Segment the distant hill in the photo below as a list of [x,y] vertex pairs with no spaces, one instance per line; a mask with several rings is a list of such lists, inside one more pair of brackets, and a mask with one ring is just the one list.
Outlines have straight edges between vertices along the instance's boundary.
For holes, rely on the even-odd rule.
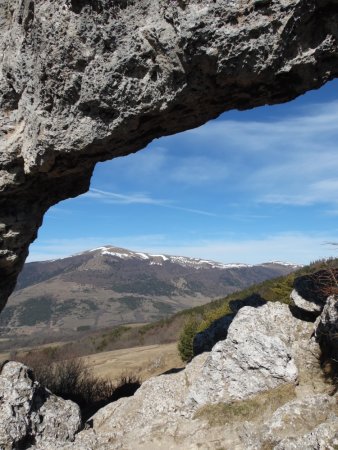
[[270,262],[257,265],[233,264],[224,264],[212,261],[179,256],[155,255],[109,246],[105,246],[66,258],[49,261],[27,263],[19,277],[16,289],[10,298],[8,304],[0,316],[0,325],[3,331],[8,326],[11,334],[48,333],[63,333],[69,331],[104,328],[126,323],[145,323],[152,322],[184,309],[204,304],[212,300],[268,279],[291,273],[300,266],[278,262]]

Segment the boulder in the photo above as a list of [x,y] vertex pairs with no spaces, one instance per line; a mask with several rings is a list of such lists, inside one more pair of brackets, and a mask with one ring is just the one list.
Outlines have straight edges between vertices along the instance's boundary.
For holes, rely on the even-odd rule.
[[273,448],[275,450],[336,450],[338,447],[338,417],[335,415],[330,418],[316,427],[308,433],[300,437],[296,438],[290,437],[283,440]]
[[276,410],[269,421],[264,424],[261,431],[261,441],[267,443],[274,444],[274,445],[287,439],[291,441],[301,437],[311,432],[321,424],[332,418],[338,419],[338,408],[337,399],[328,395],[322,394],[310,396],[303,399],[291,401]]
[[74,440],[75,435],[81,427],[81,416],[79,407],[73,402],[64,400],[54,395],[35,381],[31,369],[20,363],[14,362],[6,362],[3,367],[0,376],[0,448],[3,450],[32,448],[35,444],[43,445],[46,450],[50,445],[61,445],[66,442]]
[[293,352],[293,343],[307,328],[306,324],[294,318],[286,305],[275,303],[269,303],[258,308],[245,307],[240,310],[228,329],[227,339],[217,343],[208,357],[199,376],[195,380],[189,392],[189,399],[199,405],[244,399],[263,391],[274,388],[283,383],[297,383],[298,371],[295,362]]
[[302,318],[312,317],[315,319],[323,309],[331,289],[335,282],[334,277],[338,277],[338,269],[333,269],[329,270],[321,270],[309,275],[305,275],[297,278],[294,282],[294,288],[291,293],[290,297],[293,304],[299,311],[300,315],[302,313],[306,315]]
[[315,322],[315,336],[320,345],[322,352],[322,357],[323,361],[330,359],[333,371],[333,376],[338,377],[338,295],[333,295],[328,297],[327,301],[321,314]]
[[312,302],[307,300],[302,297],[296,289],[293,289],[290,295],[290,298],[296,307],[306,312],[313,313],[317,315],[322,311],[324,302]]
[[[268,303],[256,308],[246,306],[239,311],[229,327],[226,339],[217,343],[210,353],[204,353],[196,357],[180,372],[163,375],[147,380],[132,397],[121,399],[101,409],[88,421],[86,429],[77,434],[74,442],[50,445],[49,450],[186,450],[232,448],[239,450],[261,450],[267,448],[283,450],[318,449],[332,450],[336,444],[337,418],[337,396],[327,395],[327,385],[321,375],[318,359],[318,344],[313,336],[313,324],[299,320],[293,316],[287,306],[279,303]],[[235,414],[230,422],[227,414],[232,407]],[[214,425],[208,420],[218,414],[217,420]],[[246,415],[246,409],[252,405],[249,419]],[[41,440],[35,448],[44,450]]]

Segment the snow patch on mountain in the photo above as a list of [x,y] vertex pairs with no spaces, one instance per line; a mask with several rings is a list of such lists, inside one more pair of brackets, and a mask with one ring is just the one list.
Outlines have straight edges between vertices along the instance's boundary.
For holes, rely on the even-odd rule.
[[281,265],[287,267],[292,267],[296,268],[301,266],[293,263],[280,261],[270,261],[259,264],[229,263],[223,263],[210,260],[180,256],[157,254],[153,254],[142,252],[136,252],[121,248],[110,246],[102,246],[89,250],[83,253],[93,253],[98,252],[98,254],[123,259],[134,259],[148,261],[148,265],[156,265],[161,266],[165,263],[169,263],[178,264],[184,267],[196,268],[196,270],[203,269],[232,269],[243,268],[260,267],[268,265]]
[[124,249],[114,247],[104,246],[89,251],[92,252],[98,251],[102,255],[106,255],[123,259],[139,259],[149,261],[149,265],[163,265],[163,263],[167,262],[197,269],[209,268],[222,269],[231,269],[247,267],[253,267],[253,265],[234,263],[226,264],[209,260],[179,256],[156,254],[152,254],[141,252],[135,252]]

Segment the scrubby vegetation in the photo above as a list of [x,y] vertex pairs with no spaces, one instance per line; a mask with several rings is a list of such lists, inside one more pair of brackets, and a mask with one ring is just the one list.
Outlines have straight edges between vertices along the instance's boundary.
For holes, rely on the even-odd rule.
[[193,316],[188,318],[186,322],[183,330],[180,336],[178,344],[178,349],[181,357],[183,361],[188,361],[192,359],[193,355],[193,340],[198,330],[199,324],[197,317]]
[[77,403],[81,410],[83,420],[87,420],[92,415],[99,409],[111,402],[118,400],[120,398],[133,395],[140,386],[142,382],[136,376],[130,375],[123,375],[118,382],[114,383],[111,380],[95,377],[86,364],[85,359],[77,357],[72,354],[65,354],[63,349],[56,347],[48,347],[41,350],[30,351],[26,354],[20,356],[12,355],[11,359],[19,361],[32,368],[36,379],[43,385],[56,395],[61,397],[66,400],[71,400]]
[[18,321],[19,325],[26,325],[31,326],[36,324],[42,321],[46,321],[50,320],[52,312],[52,299],[46,295],[41,297],[28,299],[20,308],[18,314]]
[[119,326],[106,333],[104,333],[99,341],[94,341],[96,346],[96,350],[99,352],[104,351],[110,343],[112,343],[119,339],[120,337],[130,329],[130,327],[126,326]]
[[231,423],[236,423],[240,421],[249,421],[255,419],[257,416],[257,411],[259,411],[262,418],[265,415],[271,416],[272,413],[279,407],[295,398],[295,386],[290,384],[284,384],[279,387],[266,391],[246,400],[238,401],[234,401],[230,403],[226,403],[210,404],[200,408],[193,417],[207,420],[210,426],[220,426]]

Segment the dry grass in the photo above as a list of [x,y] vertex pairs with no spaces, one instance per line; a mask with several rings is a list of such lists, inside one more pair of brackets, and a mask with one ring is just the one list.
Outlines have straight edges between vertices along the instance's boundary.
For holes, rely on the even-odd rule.
[[87,365],[84,359],[72,354],[61,353],[58,347],[52,347],[33,351],[21,356],[17,355],[16,360],[24,364],[33,369],[34,377],[43,386],[47,388],[56,395],[66,400],[71,400],[77,403],[80,407],[83,419],[86,420],[98,410],[111,402],[118,400],[119,398],[131,396],[141,386],[141,380],[133,374],[125,374],[116,381],[101,377],[95,376],[92,371]]
[[276,388],[259,394],[249,399],[241,401],[236,401],[229,403],[221,403],[203,406],[196,413],[194,417],[196,419],[200,419],[207,420],[210,426],[221,426],[232,423],[244,421],[251,421],[257,419],[257,413],[259,410],[259,417],[261,421],[266,415],[270,415],[278,408],[296,397],[295,386],[291,384],[286,384]]
[[92,371],[95,376],[107,378],[114,380],[119,378],[126,373],[132,373],[136,375],[144,381],[149,378],[164,372],[170,369],[184,366],[177,352],[177,343],[172,344],[156,345],[152,345],[141,347],[136,347],[99,353],[82,358],[86,361],[86,364]]

